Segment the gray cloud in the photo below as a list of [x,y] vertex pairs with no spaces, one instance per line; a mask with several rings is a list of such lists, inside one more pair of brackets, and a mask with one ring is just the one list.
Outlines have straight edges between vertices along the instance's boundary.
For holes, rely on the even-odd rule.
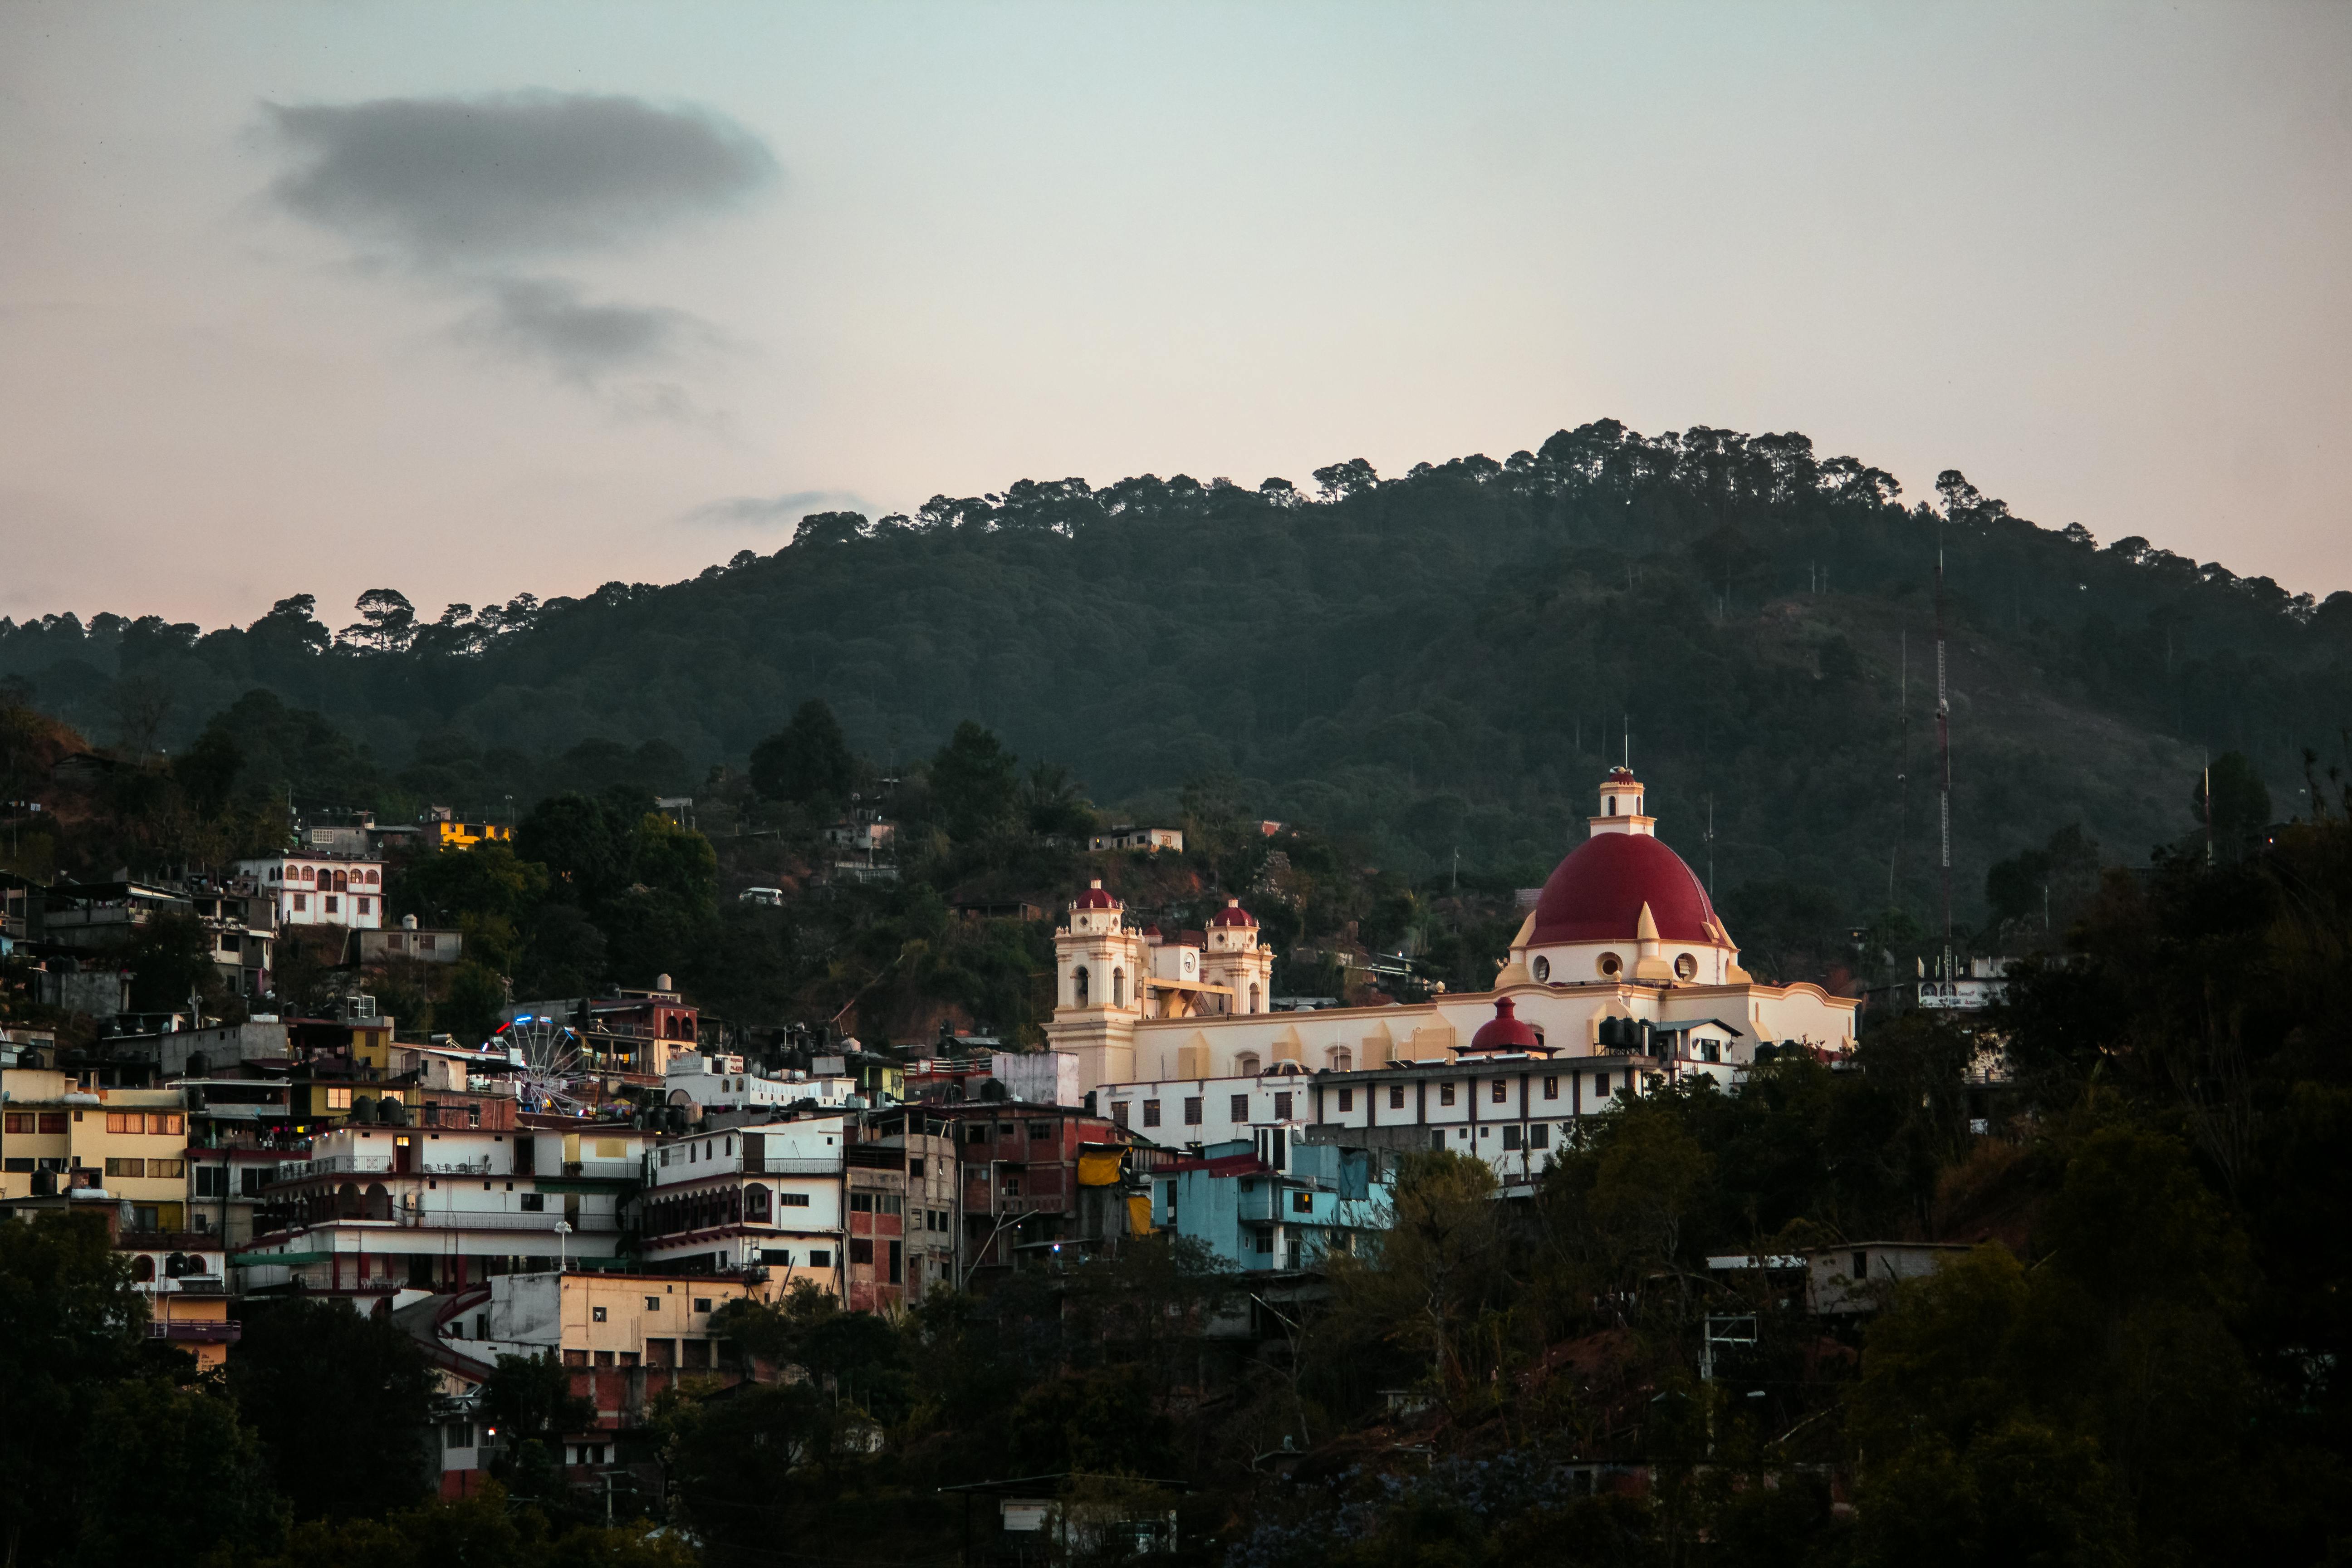
[[564,379],[593,386],[614,373],[674,362],[686,349],[715,343],[718,336],[697,317],[664,307],[584,301],[576,287],[559,279],[510,278],[488,281],[484,306],[460,324],[460,334],[516,357],[540,361]]
[[634,240],[672,223],[722,209],[772,180],[777,166],[765,146],[735,122],[704,110],[662,108],[629,97],[522,92],[471,98],[386,99],[349,105],[266,106],[277,135],[302,162],[273,185],[278,202],[305,219],[363,240],[390,244],[420,263],[438,264],[604,248]]
[[686,515],[688,521],[730,526],[777,527],[796,525],[803,516],[818,510],[863,509],[866,504],[855,492],[811,489],[789,492],[772,497],[737,497],[714,500],[694,508]]

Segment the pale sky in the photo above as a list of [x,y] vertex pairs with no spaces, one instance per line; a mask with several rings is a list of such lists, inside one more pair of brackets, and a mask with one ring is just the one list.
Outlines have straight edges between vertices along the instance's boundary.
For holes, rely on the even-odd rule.
[[1892,470],[1918,499],[1946,466],[2048,526],[2077,521],[2317,593],[2352,584],[2352,517],[2341,481],[2352,425],[2352,5],[435,5],[396,4],[0,5],[0,615],[101,611],[238,624],[305,590],[339,626],[363,588],[399,587],[423,610],[686,576],[745,547],[772,552],[809,509],[898,510],[1035,477],[1291,477],[1358,455],[1390,473],[1478,450],[1500,458],[1562,426],[1612,416],[1639,429],[1792,430]]

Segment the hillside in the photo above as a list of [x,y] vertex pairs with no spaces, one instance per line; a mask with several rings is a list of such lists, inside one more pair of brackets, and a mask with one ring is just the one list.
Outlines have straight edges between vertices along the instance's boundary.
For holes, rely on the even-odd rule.
[[551,788],[624,779],[672,791],[735,767],[808,696],[830,701],[854,745],[887,768],[913,763],[971,717],[1024,756],[1068,763],[1094,799],[1152,816],[1204,781],[1252,811],[1352,839],[1387,870],[1424,881],[1452,868],[1496,886],[1536,879],[1579,835],[1597,771],[1630,747],[1671,843],[1714,879],[1734,920],[1793,906],[1862,923],[1894,900],[1924,925],[1936,907],[1932,580],[1939,536],[1948,560],[1957,893],[1964,925],[1976,920],[1987,866],[2076,820],[2122,861],[2189,827],[2188,798],[2205,750],[2247,752],[2288,811],[2307,745],[2337,762],[2352,705],[2352,594],[2317,603],[2148,546],[2035,526],[1949,475],[1938,505],[1905,504],[1892,479],[1850,458],[1818,458],[1804,437],[1694,430],[1647,438],[1602,421],[1499,461],[1474,456],[1382,481],[1359,462],[1318,470],[1316,490],[1144,477],[1108,487],[1022,481],[998,496],[935,500],[910,518],[813,517],[792,545],[665,586],[612,584],[588,596],[416,616],[396,594],[372,596],[360,625],[336,634],[299,595],[247,628],[60,616],[0,627],[0,670],[43,709],[104,738],[183,749],[212,715],[256,689],[322,713],[356,743],[288,752],[275,781],[311,798],[521,808]]

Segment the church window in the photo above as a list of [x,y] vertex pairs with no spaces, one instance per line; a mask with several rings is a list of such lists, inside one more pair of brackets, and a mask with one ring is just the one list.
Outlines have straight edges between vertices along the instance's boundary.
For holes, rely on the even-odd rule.
[[1597,959],[1598,973],[1605,979],[1614,979],[1622,973],[1622,962],[1619,955],[1613,952],[1604,952]]
[[1533,978],[1539,983],[1549,983],[1550,976],[1550,966],[1548,957],[1538,956],[1533,961],[1532,969]]
[[1696,956],[1688,952],[1683,952],[1676,957],[1674,967],[1677,978],[1686,982],[1691,980],[1696,976],[1697,966]]
[[1256,1076],[1260,1069],[1260,1058],[1255,1053],[1244,1052],[1235,1058],[1235,1073],[1240,1076]]
[[1113,973],[1111,986],[1111,1005],[1116,1007],[1125,1005],[1124,988],[1124,970],[1115,969]]
[[1255,1014],[1260,1011],[1260,990],[1258,985],[1253,982],[1247,989],[1247,1009],[1249,1013]]
[[1084,1007],[1089,1005],[1089,994],[1090,977],[1088,970],[1082,964],[1074,973],[1075,1006]]
[[1613,816],[1616,813],[1616,797],[1612,795],[1605,798],[1605,815]]
[[1352,1061],[1351,1051],[1346,1047],[1332,1047],[1327,1052],[1328,1064],[1331,1071],[1344,1072],[1350,1070]]

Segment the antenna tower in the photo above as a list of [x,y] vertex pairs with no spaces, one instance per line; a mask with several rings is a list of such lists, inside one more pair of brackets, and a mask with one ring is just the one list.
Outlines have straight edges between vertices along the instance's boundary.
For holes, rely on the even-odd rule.
[[1887,904],[1890,909],[1895,905],[1898,868],[1901,849],[1907,836],[1908,757],[1907,663],[1907,626],[1899,632],[1898,697],[1899,730],[1898,800],[1898,829],[1894,847],[1891,852]]
[[1951,833],[1950,823],[1951,770],[1949,745],[1949,709],[1947,679],[1947,657],[1944,621],[1945,565],[1943,542],[1939,524],[1935,582],[1935,624],[1937,656],[1937,721],[1940,779],[1939,798],[1939,826],[1941,866],[1942,962],[1946,982],[1952,978]]

